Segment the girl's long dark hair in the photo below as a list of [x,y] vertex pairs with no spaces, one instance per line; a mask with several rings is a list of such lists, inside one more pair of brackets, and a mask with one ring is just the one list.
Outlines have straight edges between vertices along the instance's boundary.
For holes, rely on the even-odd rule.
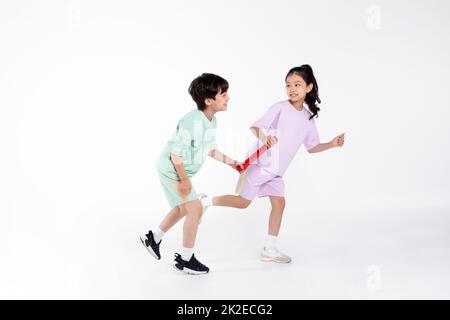
[[286,81],[288,77],[294,74],[299,76],[303,78],[307,85],[313,83],[313,89],[305,96],[305,101],[308,107],[312,114],[309,119],[311,120],[314,117],[318,117],[318,113],[321,109],[315,103],[321,103],[319,96],[319,91],[318,87],[317,82],[313,73],[311,66],[305,63],[303,66],[297,67],[292,68],[286,75],[285,80]]

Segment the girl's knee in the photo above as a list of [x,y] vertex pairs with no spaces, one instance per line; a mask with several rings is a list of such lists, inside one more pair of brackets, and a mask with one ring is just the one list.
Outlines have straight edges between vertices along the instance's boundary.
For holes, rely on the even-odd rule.
[[249,200],[248,200],[240,196],[239,199],[240,199],[239,202],[239,208],[244,209],[248,207],[251,203],[253,201]]
[[284,209],[286,204],[285,198],[283,197],[276,197],[271,199],[272,205],[272,207],[275,207],[280,209]]

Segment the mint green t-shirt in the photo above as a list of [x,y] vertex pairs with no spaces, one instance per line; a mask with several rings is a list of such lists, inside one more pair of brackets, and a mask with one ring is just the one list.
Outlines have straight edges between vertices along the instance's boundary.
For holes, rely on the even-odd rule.
[[161,153],[156,165],[159,173],[164,175],[171,179],[180,180],[180,179],[170,158],[171,153],[178,155],[182,158],[185,170],[188,176],[192,177],[198,172],[205,160],[209,152],[217,147],[216,142],[216,132],[217,122],[214,116],[211,121],[207,118],[203,112],[199,110],[193,110],[182,117],[178,123],[176,130]]

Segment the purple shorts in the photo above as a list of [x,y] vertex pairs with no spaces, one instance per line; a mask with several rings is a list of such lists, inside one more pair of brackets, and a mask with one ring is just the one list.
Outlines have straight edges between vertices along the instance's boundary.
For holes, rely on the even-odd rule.
[[236,188],[236,194],[248,200],[253,200],[257,194],[259,198],[260,197],[271,196],[275,196],[284,197],[284,183],[282,177],[271,173],[265,170],[261,167],[253,163],[248,169],[241,173]]

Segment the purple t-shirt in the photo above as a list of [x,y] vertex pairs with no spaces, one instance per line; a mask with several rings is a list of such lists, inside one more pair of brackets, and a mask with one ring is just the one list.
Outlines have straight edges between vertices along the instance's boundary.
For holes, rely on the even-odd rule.
[[[301,145],[304,144],[307,151],[320,143],[319,135],[315,123],[314,119],[309,120],[311,114],[304,105],[300,112],[291,104],[289,100],[285,100],[274,104],[269,109],[262,117],[251,125],[251,127],[256,127],[261,129],[265,135],[272,135],[278,137],[278,143],[274,145],[254,163],[260,166],[270,173],[282,176],[288,167]],[[263,145],[259,139],[251,149],[250,154]]]

